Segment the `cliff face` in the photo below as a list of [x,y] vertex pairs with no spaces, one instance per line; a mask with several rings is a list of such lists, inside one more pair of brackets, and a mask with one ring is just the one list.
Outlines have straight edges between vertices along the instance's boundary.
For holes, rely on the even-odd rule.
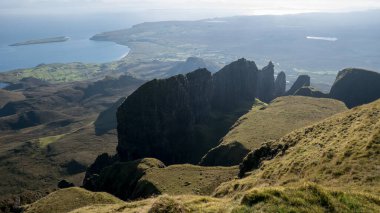
[[331,97],[342,101],[350,108],[360,105],[372,102],[380,98],[380,74],[375,72],[370,71],[361,69],[346,69],[339,72],[330,92]]
[[310,77],[307,75],[300,75],[292,86],[286,93],[286,95],[294,95],[297,91],[303,87],[307,87],[310,86]]
[[274,99],[275,87],[274,70],[274,66],[272,62],[268,62],[270,63],[259,72],[258,87],[258,97],[261,101],[268,102],[269,102]]
[[197,155],[191,152],[197,147],[195,138],[197,131],[195,127],[209,111],[210,107],[211,87],[212,89],[211,73],[205,69],[201,69],[185,75],[180,75],[172,77],[168,79],[151,81],[142,86],[125,101],[119,108],[117,114],[118,128],[118,136],[119,142],[117,150],[122,160],[132,160],[142,158],[148,156],[157,158],[168,163],[175,163],[191,161]]
[[230,64],[226,66],[218,72],[213,75],[213,107],[217,109],[226,110],[230,110],[235,108],[243,103],[248,101],[251,102],[254,100],[258,93],[257,84],[259,71],[255,63],[244,59],[239,59],[239,60]]
[[275,90],[274,95],[275,97],[279,97],[285,95],[286,89],[286,76],[284,72],[280,72],[277,76],[276,80],[275,81]]
[[259,96],[269,101],[274,97],[274,90],[273,64],[270,64],[260,72],[255,63],[244,59],[241,59],[228,65],[213,75],[205,69],[200,69],[188,74],[175,76],[167,79],[150,81],[139,88],[136,92],[129,96],[119,108],[117,114],[119,143],[117,149],[122,160],[133,160],[146,157],[152,157],[162,160],[165,164],[184,163],[198,163],[202,156],[211,148],[217,145],[219,140],[239,117],[247,112],[255,101],[255,97]]

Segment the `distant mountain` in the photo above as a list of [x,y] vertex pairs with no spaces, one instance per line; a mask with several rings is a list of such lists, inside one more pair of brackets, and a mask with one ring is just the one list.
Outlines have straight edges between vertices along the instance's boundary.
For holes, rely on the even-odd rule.
[[208,61],[207,61],[201,58],[195,57],[189,57],[183,62],[179,62],[167,71],[165,74],[168,77],[180,74],[185,74],[201,68],[205,68],[211,72],[213,73],[219,70],[221,68],[212,62]]

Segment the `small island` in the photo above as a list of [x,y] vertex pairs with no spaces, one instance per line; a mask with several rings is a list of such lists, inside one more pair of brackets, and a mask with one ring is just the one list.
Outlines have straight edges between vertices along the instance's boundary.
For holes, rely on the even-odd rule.
[[17,43],[15,43],[8,46],[16,46],[29,45],[40,44],[47,43],[64,42],[70,39],[70,38],[65,36],[61,36],[59,37],[55,37],[40,39],[31,40]]

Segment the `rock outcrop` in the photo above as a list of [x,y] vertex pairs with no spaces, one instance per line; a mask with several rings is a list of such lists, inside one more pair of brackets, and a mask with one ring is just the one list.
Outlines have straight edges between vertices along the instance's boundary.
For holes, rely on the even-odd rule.
[[274,99],[275,91],[275,87],[274,70],[274,66],[272,62],[268,62],[270,63],[260,71],[259,70],[258,87],[258,96],[257,96],[260,100],[265,102],[267,103]]
[[122,160],[133,160],[148,157],[153,157],[159,159],[168,164],[186,162],[193,162],[200,155],[199,150],[202,150],[202,145],[207,142],[202,136],[197,125],[202,123],[209,113],[212,83],[211,73],[205,69],[201,69],[185,75],[180,75],[162,80],[154,80],[147,83],[142,86],[126,99],[126,100],[118,109],[117,115],[118,127],[117,125],[119,143],[118,144],[117,150]]
[[330,92],[331,97],[342,101],[350,108],[360,105],[372,102],[380,98],[380,74],[376,72],[360,69],[346,69],[339,72]]
[[275,97],[279,97],[285,95],[286,91],[286,76],[284,72],[280,72],[277,76],[276,80],[275,81],[275,90],[274,95]]
[[268,101],[274,97],[274,73],[272,62],[260,72],[255,63],[241,58],[225,67],[213,75],[205,69],[199,69],[185,75],[179,75],[166,79],[150,81],[142,86],[126,99],[117,111],[118,131],[118,137],[119,141],[117,150],[121,160],[126,161],[149,157],[157,158],[168,165],[176,163],[198,163],[202,156],[211,148],[217,145],[220,139],[238,118],[249,110],[257,97],[261,97]]
[[286,93],[286,95],[293,95],[301,88],[306,86],[306,87],[310,86],[310,76],[306,75],[300,75],[292,86]]
[[328,98],[329,96],[329,95],[322,92],[318,90],[313,87],[309,86],[304,86],[297,90],[293,95],[298,96],[303,96],[319,98]]
[[229,111],[235,109],[239,106],[247,102],[252,102],[259,93],[258,88],[259,70],[254,62],[243,59],[239,59],[238,61],[233,62],[222,69],[213,75],[213,95],[212,104],[213,108],[218,109],[225,111]]
[[[108,155],[102,155],[102,157],[98,158],[96,163],[91,166],[86,175],[86,180],[84,183],[84,188],[94,191],[104,191],[112,194],[124,200],[147,198],[155,195],[166,194],[174,195],[183,194],[194,194],[211,195],[214,189],[223,182],[234,179],[239,170],[237,166],[231,167],[205,167],[187,164],[177,164],[166,167],[162,162],[156,159],[148,158],[126,162],[114,162],[104,167],[104,163],[108,164],[110,159]],[[98,170],[101,166],[102,169]]]
[[[87,175],[88,178],[91,178],[91,184],[89,185],[84,184],[84,188],[94,191],[104,191],[114,195],[124,200],[131,199],[135,199],[141,196],[137,195],[134,191],[137,184],[140,179],[145,173],[145,171],[151,168],[162,168],[166,166],[160,161],[156,159],[147,158],[138,160],[126,162],[117,162],[100,170],[99,174],[93,174],[91,177]],[[146,195],[158,194],[159,192],[152,187],[146,193]]]

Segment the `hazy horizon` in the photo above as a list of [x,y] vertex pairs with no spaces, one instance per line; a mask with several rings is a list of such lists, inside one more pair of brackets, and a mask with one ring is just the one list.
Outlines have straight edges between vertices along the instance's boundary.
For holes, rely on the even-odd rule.
[[186,11],[200,13],[206,12],[213,16],[242,15],[277,15],[316,12],[345,12],[380,9],[380,1],[372,0],[353,0],[349,1],[343,0],[337,0],[333,2],[329,0],[312,1],[296,0],[238,0],[233,2],[225,0],[201,0],[196,2],[187,0],[160,0],[158,1],[148,0],[58,0],[2,0],[0,3],[0,15],[44,15],[73,14],[96,13],[120,13],[130,11],[148,11]]

